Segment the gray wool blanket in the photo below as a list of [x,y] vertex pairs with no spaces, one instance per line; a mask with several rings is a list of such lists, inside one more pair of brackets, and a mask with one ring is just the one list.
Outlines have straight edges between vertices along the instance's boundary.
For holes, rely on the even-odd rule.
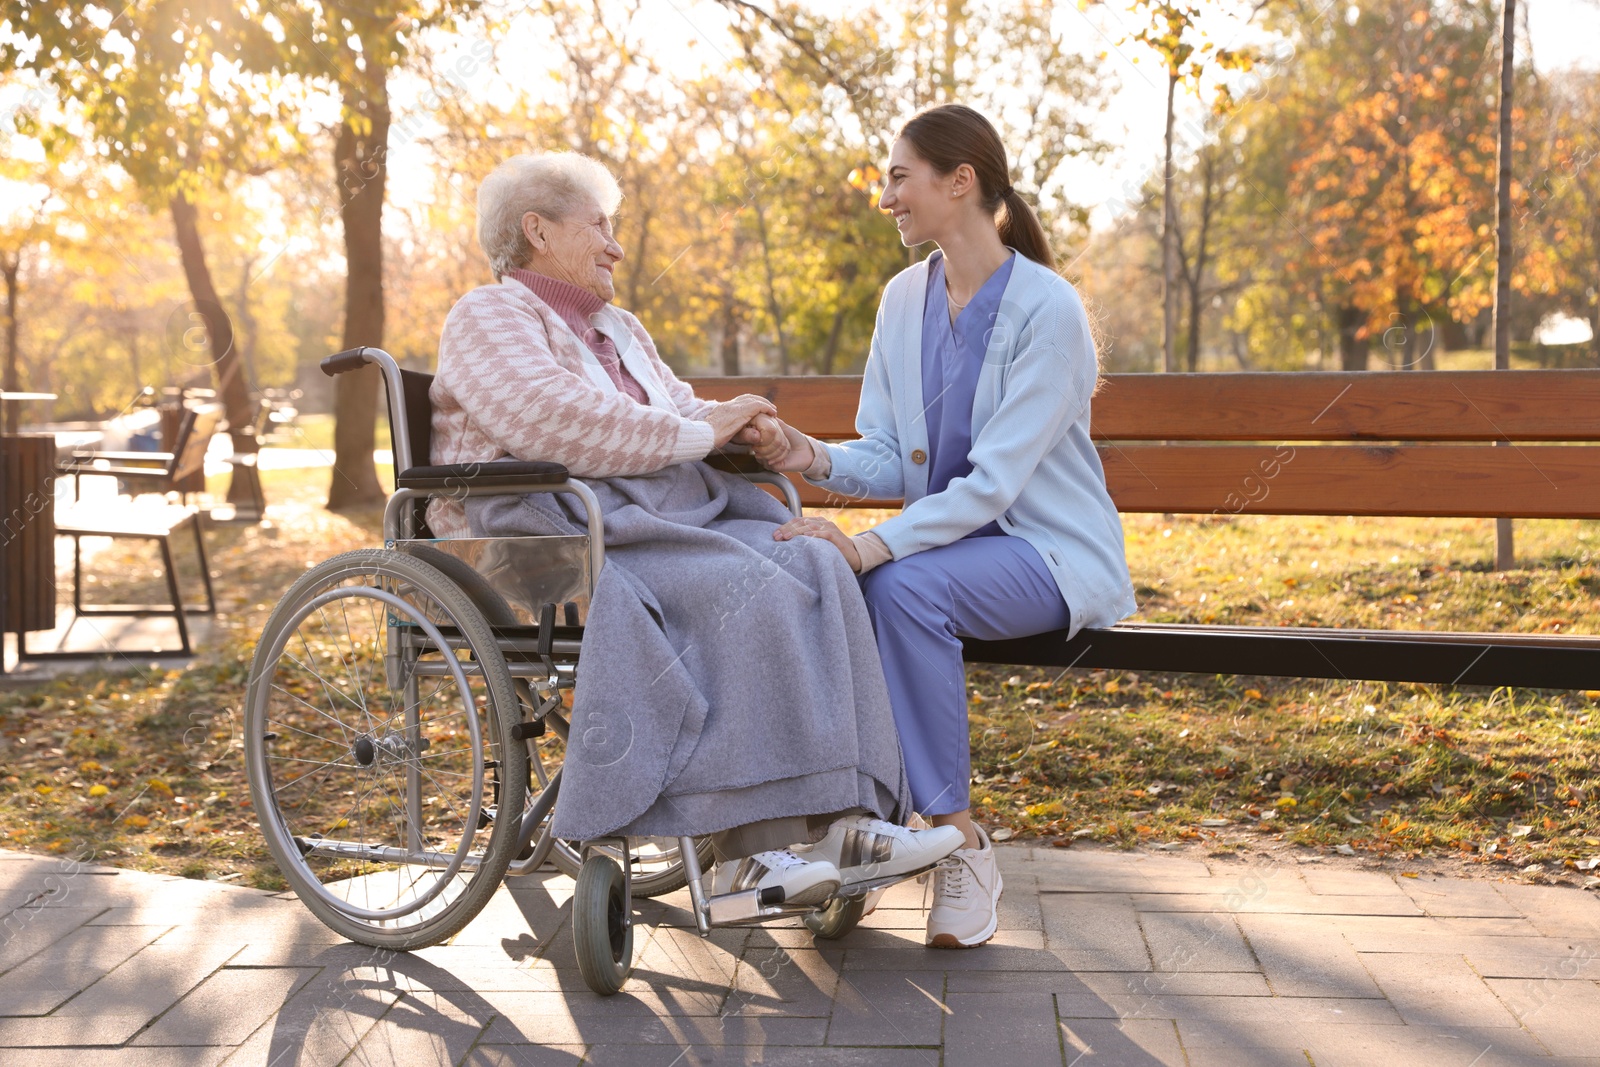
[[[746,480],[691,461],[648,475],[586,480],[601,502],[607,553],[587,618],[561,789],[553,829],[560,838],[705,834],[768,819],[862,808],[887,819],[909,811],[908,787],[872,626],[855,576],[835,546],[811,537],[775,542],[771,532],[791,516],[782,504]],[[583,502],[569,494],[468,498],[473,537],[585,533]]]

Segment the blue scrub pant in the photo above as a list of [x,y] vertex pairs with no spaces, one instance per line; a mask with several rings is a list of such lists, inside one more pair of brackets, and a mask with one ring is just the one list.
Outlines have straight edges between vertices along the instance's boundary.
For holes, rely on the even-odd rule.
[[916,809],[927,816],[964,811],[969,805],[970,749],[965,668],[960,637],[994,640],[1021,637],[1069,626],[1069,611],[1055,582],[1037,551],[1022,538],[1005,535],[968,538],[879,565],[860,580],[872,619]]

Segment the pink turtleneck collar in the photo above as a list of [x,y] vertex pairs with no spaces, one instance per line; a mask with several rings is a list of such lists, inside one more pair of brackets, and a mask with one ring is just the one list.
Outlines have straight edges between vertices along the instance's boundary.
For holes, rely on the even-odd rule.
[[617,388],[641,404],[648,404],[648,394],[621,362],[614,343],[590,324],[591,317],[607,306],[607,302],[594,294],[573,284],[545,275],[522,269],[511,269],[505,276],[520,282],[554,310],[595,355]]

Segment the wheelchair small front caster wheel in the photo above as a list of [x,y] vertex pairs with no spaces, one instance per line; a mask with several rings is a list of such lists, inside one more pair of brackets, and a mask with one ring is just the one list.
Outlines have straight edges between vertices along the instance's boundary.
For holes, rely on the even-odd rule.
[[580,870],[573,899],[573,930],[575,950],[580,973],[588,987],[597,994],[609,996],[621,989],[632,967],[633,937],[629,902],[622,869],[612,857],[596,850],[587,855]]
[[856,927],[864,915],[867,894],[852,896],[837,896],[826,906],[804,915],[803,920],[806,926],[817,939],[830,940],[841,938]]

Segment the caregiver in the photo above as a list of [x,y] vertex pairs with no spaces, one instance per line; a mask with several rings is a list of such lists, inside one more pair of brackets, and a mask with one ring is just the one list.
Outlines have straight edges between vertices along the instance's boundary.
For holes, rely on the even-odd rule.
[[922,111],[905,124],[892,148],[880,208],[892,213],[906,247],[935,242],[938,250],[889,281],[880,304],[856,421],[859,440],[824,445],[770,416],[758,416],[757,456],[773,470],[802,471],[810,482],[855,498],[905,498],[902,512],[854,538],[823,517],[796,518],[775,532],[775,538],[820,537],[836,544],[862,579],[916,808],[934,823],[959,827],[967,840],[937,871],[925,942],[937,948],[975,947],[994,937],[1002,881],[988,837],[969,817],[969,727],[961,638],[1000,639],[1114,623],[1135,610],[1121,527],[1090,432],[1090,400],[1098,381],[1098,363],[1088,319],[1075,288],[1056,273],[1041,224],[1010,183],[1006,152],[993,126],[971,107],[947,104]]

